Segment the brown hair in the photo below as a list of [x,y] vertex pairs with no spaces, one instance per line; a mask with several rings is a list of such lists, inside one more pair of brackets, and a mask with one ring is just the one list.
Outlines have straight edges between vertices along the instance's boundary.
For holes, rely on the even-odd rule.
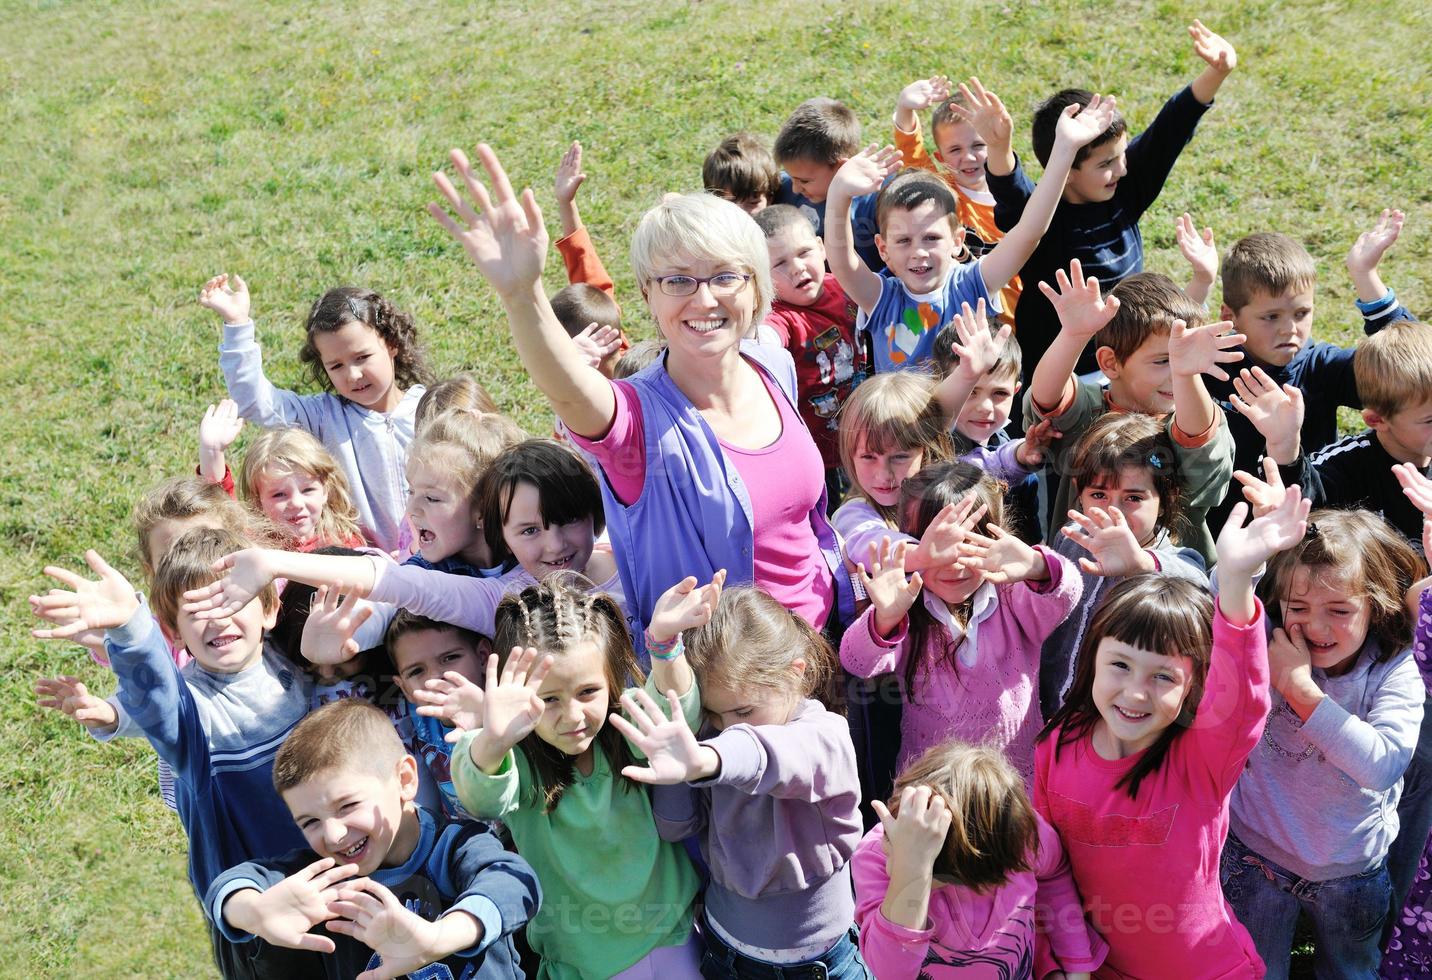
[[569,335],[575,337],[593,323],[620,328],[621,309],[610,294],[587,283],[572,283],[553,294],[550,304],[558,320]]
[[1307,533],[1301,541],[1270,559],[1258,591],[1270,613],[1281,623],[1281,603],[1292,599],[1293,578],[1298,568],[1306,568],[1311,576],[1330,578],[1352,597],[1367,596],[1371,609],[1368,632],[1379,643],[1378,661],[1386,660],[1412,645],[1415,620],[1403,601],[1408,588],[1425,573],[1425,565],[1411,545],[1381,517],[1368,511],[1324,509],[1310,513]]
[[758,136],[742,131],[727,137],[708,154],[702,166],[703,187],[709,192],[716,193],[724,192],[737,203],[764,195],[768,204],[774,202],[780,191],[780,175],[774,159],[764,140]]
[[932,376],[921,371],[910,370],[877,374],[860,382],[839,410],[838,446],[842,466],[852,477],[851,493],[863,498],[889,523],[894,524],[895,508],[882,506],[854,481],[855,460],[862,447],[873,453],[886,453],[898,450],[919,450],[923,453],[922,466],[950,459],[954,454],[943,411],[935,397],[936,383]]
[[315,530],[319,541],[328,545],[348,544],[364,538],[347,479],[337,462],[321,442],[304,430],[295,428],[265,429],[247,448],[240,467],[238,484],[241,495],[254,508],[262,512],[262,495],[260,483],[266,472],[307,472],[324,487],[327,498]]
[[893,816],[898,816],[901,791],[910,786],[929,786],[944,802],[952,817],[943,848],[934,860],[933,873],[939,878],[980,893],[1004,885],[1010,875],[1031,869],[1031,858],[1038,854],[1039,838],[1038,824],[1022,780],[998,750],[952,739],[929,748],[897,775],[888,808]]
[[782,126],[774,145],[775,159],[782,164],[792,161],[808,161],[834,166],[858,153],[861,146],[861,126],[855,113],[839,101],[826,97],[817,97],[801,103]]
[[[952,325],[947,325],[936,334],[931,350],[931,358],[942,376],[948,376],[960,362],[959,356],[953,348],[958,341],[958,334]],[[1016,337],[1012,333],[1007,338],[994,365],[986,374],[985,378],[1011,377],[1016,384],[1020,379],[1022,368],[1022,351]],[[1002,326],[997,322],[990,322],[989,327],[991,335],[997,335]]]
[[[682,643],[699,687],[717,686],[740,691],[753,689],[784,692],[798,691],[801,697],[827,697],[826,686],[833,673],[835,657],[826,639],[801,618],[757,586],[739,586],[725,589],[708,624],[685,632]],[[792,665],[797,658],[805,660],[804,672],[798,672]]]
[[[640,685],[644,680],[621,609],[609,595],[591,591],[591,583],[577,575],[559,575],[503,599],[497,609],[494,645],[504,666],[513,649],[530,647],[560,658],[580,642],[593,642],[603,655],[610,710],[617,710],[620,697],[628,685]],[[545,741],[534,731],[518,743],[533,768],[536,784],[532,789],[540,796],[544,814],[556,806],[574,777],[573,758]],[[594,747],[604,753],[615,777],[635,761],[629,745],[613,725],[604,725],[595,737]],[[632,789],[630,781],[623,775],[616,782],[624,790]]]
[[1390,416],[1405,407],[1420,404],[1432,395],[1432,327],[1417,321],[1399,321],[1358,342],[1354,355],[1354,372],[1358,393],[1365,407],[1385,417]]
[[321,773],[360,773],[383,775],[393,770],[408,753],[391,720],[384,711],[362,698],[344,698],[309,713],[291,731],[274,757],[272,776],[275,790],[281,795]]
[[[443,622],[422,616],[407,609],[399,609],[388,625],[384,635],[384,645],[395,682],[399,680],[398,666],[395,655],[395,647],[403,637],[413,634],[432,631],[452,633],[476,650],[483,639],[482,634],[454,624]],[[469,679],[481,685],[485,675],[480,675]],[[485,670],[487,660],[483,657],[481,665]]]
[[1176,453],[1163,423],[1151,416],[1135,412],[1108,412],[1096,419],[1074,445],[1070,458],[1070,473],[1077,494],[1102,479],[1114,477],[1124,468],[1136,468],[1147,472],[1159,497],[1158,527],[1169,529],[1176,539],[1184,528],[1183,511],[1184,484]]
[[429,371],[421,348],[418,343],[415,325],[410,315],[401,311],[375,291],[358,287],[337,287],[326,292],[312,305],[305,326],[305,341],[300,351],[300,360],[309,366],[316,380],[331,391],[333,386],[314,342],[316,334],[335,332],[352,322],[362,323],[372,329],[393,351],[394,383],[403,389],[425,383],[429,378]]
[[485,414],[501,414],[501,410],[491,395],[472,373],[464,372],[438,382],[427,388],[417,404],[415,416],[415,430],[420,431],[429,420],[446,411],[457,408],[473,410]]
[[1151,335],[1170,333],[1174,319],[1183,320],[1188,327],[1199,327],[1204,321],[1204,313],[1173,280],[1163,274],[1146,272],[1132,275],[1120,281],[1109,294],[1119,299],[1120,306],[1110,321],[1094,337],[1095,348],[1109,346],[1119,364],[1127,361]]
[[[1033,114],[1031,132],[1032,147],[1035,155],[1042,167],[1047,167],[1055,141],[1057,124],[1065,108],[1070,105],[1079,105],[1081,110],[1091,102],[1094,93],[1084,89],[1070,88],[1058,91],[1039,105]],[[1127,132],[1127,124],[1121,114],[1115,112],[1114,117],[1108,128],[1091,142],[1079,148],[1071,166],[1077,168],[1098,148],[1117,139]]]
[[882,235],[886,233],[889,216],[894,210],[911,211],[928,202],[934,202],[939,212],[949,216],[952,234],[957,244],[964,251],[959,258],[968,258],[968,251],[964,247],[964,237],[960,230],[955,195],[943,178],[929,171],[906,168],[882,187],[876,198],[876,225]]
[[1221,268],[1223,302],[1235,312],[1251,302],[1256,292],[1275,297],[1291,290],[1309,288],[1316,283],[1316,268],[1313,260],[1300,243],[1286,235],[1275,233],[1255,233],[1241,239],[1233,245],[1223,260]]
[[138,557],[145,579],[152,583],[163,556],[150,556],[150,537],[161,524],[170,521],[183,521],[203,517],[235,535],[284,547],[291,537],[262,517],[253,515],[217,485],[193,476],[169,478],[145,493],[134,505],[132,519],[138,546]]
[[1074,676],[1064,704],[1053,714],[1038,737],[1042,741],[1056,731],[1055,760],[1063,747],[1088,737],[1100,716],[1092,696],[1098,647],[1105,637],[1167,656],[1188,656],[1192,666],[1190,684],[1177,720],[1162,731],[1145,753],[1115,784],[1135,799],[1142,780],[1160,768],[1175,739],[1194,722],[1203,695],[1211,654],[1213,601],[1206,586],[1160,572],[1131,576],[1114,585],[1096,610],[1078,649]]
[[[212,568],[220,558],[252,546],[251,542],[231,531],[211,528],[196,528],[183,534],[159,563],[149,598],[151,611],[160,624],[171,631],[176,631],[178,616],[185,592],[206,586],[223,577]],[[279,603],[277,590],[271,581],[256,597],[266,612],[276,610]]]
[[956,112],[954,108],[969,109],[968,101],[957,92],[936,106],[931,115],[931,134],[938,145],[939,140],[938,132],[941,127],[962,124],[968,121]]

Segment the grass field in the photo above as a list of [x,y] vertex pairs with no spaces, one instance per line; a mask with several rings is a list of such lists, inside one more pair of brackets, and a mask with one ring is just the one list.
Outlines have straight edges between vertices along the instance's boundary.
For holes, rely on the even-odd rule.
[[1226,245],[1252,230],[1299,234],[1320,263],[1318,336],[1347,340],[1355,319],[1340,256],[1381,206],[1404,207],[1409,225],[1384,274],[1413,310],[1432,312],[1432,116],[1428,113],[1431,8],[1390,0],[1345,4],[1214,0],[1201,7],[1172,2],[849,3],[618,2],[594,4],[357,2],[342,4],[0,1],[7,42],[0,57],[0,386],[17,400],[0,418],[0,617],[7,667],[0,682],[0,975],[196,976],[212,972],[201,919],[185,878],[184,837],[157,797],[152,754],[144,744],[102,747],[34,706],[30,686],[38,675],[76,671],[105,694],[113,682],[71,649],[32,642],[24,596],[43,587],[43,564],[77,565],[89,545],[136,573],[126,515],[137,494],[162,478],[193,468],[197,419],[221,395],[217,319],[194,302],[200,283],[219,270],[240,271],[250,283],[270,375],[282,385],[309,387],[296,357],[302,313],[321,290],[345,282],[372,285],[415,314],[440,372],[472,367],[532,431],[545,431],[549,418],[511,353],[497,301],[421,206],[436,197],[428,176],[451,146],[491,141],[517,181],[531,183],[552,220],[550,172],[569,139],[588,147],[583,212],[618,284],[634,334],[649,336],[627,269],[626,244],[638,216],[662,191],[696,189],[705,150],[738,127],[773,134],[788,111],[808,95],[831,94],[856,107],[871,137],[886,137],[895,94],[908,80],[937,71],[980,75],[1010,106],[1025,157],[1029,108],[1045,93],[1072,83],[1116,93],[1135,131],[1199,68],[1183,27],[1195,15],[1234,41],[1241,61],[1144,224],[1152,269],[1178,274],[1172,221],[1187,208]]

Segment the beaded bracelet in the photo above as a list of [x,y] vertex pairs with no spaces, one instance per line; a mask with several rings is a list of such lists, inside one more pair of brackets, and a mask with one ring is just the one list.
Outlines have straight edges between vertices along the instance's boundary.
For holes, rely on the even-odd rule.
[[682,655],[684,651],[681,637],[679,633],[669,641],[661,642],[655,641],[648,630],[645,637],[647,651],[653,659],[664,661],[671,661]]

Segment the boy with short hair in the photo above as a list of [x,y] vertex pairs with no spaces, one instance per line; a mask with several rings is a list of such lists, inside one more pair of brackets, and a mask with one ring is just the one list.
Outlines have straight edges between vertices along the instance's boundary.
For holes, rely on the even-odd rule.
[[[1103,290],[1143,268],[1143,241],[1137,222],[1157,198],[1171,169],[1228,74],[1236,67],[1237,59],[1233,46],[1195,20],[1189,29],[1197,56],[1207,64],[1199,77],[1172,97],[1145,131],[1130,142],[1125,121],[1120,117],[1079,153],[1047,233],[1019,272],[1024,283],[1048,282],[1074,258],[1080,261],[1087,275],[1097,277]],[[1013,228],[1030,202],[1035,187],[1024,172],[1005,130],[988,138],[988,186],[996,201],[995,218],[999,228]],[[1015,315],[1016,333],[1023,349],[1026,372],[1034,370],[1060,330],[1058,314],[1041,292],[1032,289],[1022,296]],[[1090,94],[1082,89],[1064,89],[1037,108],[1032,125],[1033,154],[1046,167],[1059,114],[1066,105],[1084,105]],[[1080,375],[1094,370],[1092,359],[1087,357],[1076,366]]]
[[[964,251],[955,198],[943,180],[924,171],[905,171],[886,184],[884,178],[898,166],[899,154],[891,148],[865,150],[848,159],[830,185],[830,222],[827,228],[828,259],[834,275],[860,310],[858,329],[871,333],[875,370],[886,371],[917,366],[927,360],[934,337],[966,303],[973,307],[982,299],[993,309],[993,296],[1018,272],[1045,232],[1078,149],[1105,130],[1114,114],[1114,103],[1097,98],[1084,110],[1067,110],[1059,121],[1055,145],[1047,171],[1021,219],[989,253],[969,264],[957,261]],[[846,218],[856,197],[878,191],[876,245],[888,269],[880,274],[860,259],[854,248]],[[997,97],[983,102],[974,122],[980,131],[1008,126],[1008,115]]]
[[355,976],[398,977],[441,964],[434,976],[508,979],[522,976],[511,936],[534,915],[541,899],[537,876],[522,858],[505,850],[485,824],[452,822],[415,804],[419,770],[382,711],[362,701],[349,699],[320,708],[297,725],[274,759],[273,782],[308,845],[281,857],[238,864],[214,880],[204,898],[206,912],[247,965],[261,969],[278,947],[310,951],[303,975],[347,979]]
[[[1067,456],[1093,421],[1108,411],[1139,411],[1165,420],[1185,486],[1186,533],[1179,535],[1181,544],[1197,550],[1211,566],[1215,548],[1204,518],[1208,510],[1222,499],[1232,473],[1233,442],[1222,412],[1210,398],[1201,375],[1227,376],[1219,365],[1242,359],[1233,349],[1245,339],[1242,335],[1222,332],[1232,325],[1226,322],[1203,324],[1203,312],[1171,279],[1158,273],[1140,273],[1122,280],[1105,302],[1095,277],[1084,277],[1079,260],[1072,261],[1069,274],[1057,273],[1058,290],[1041,281],[1040,290],[1058,313],[1061,329],[1035,370],[1023,413],[1028,427],[1049,418],[1064,437],[1050,449],[1050,465],[1059,480],[1047,529],[1052,537],[1077,499]],[[1107,389],[1077,379],[1073,370],[1090,339],[1094,340],[1096,363],[1110,381]]]
[[706,191],[733,202],[752,215],[777,201],[782,185],[780,173],[770,150],[758,135],[742,131],[726,138],[706,156],[702,169],[703,185]]

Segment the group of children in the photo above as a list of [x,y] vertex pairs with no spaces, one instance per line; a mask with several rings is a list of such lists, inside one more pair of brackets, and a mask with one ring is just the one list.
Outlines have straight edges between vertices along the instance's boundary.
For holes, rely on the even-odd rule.
[[[979,80],[919,79],[898,94],[892,147],[863,147],[855,114],[831,98],[802,103],[769,149],[747,132],[723,141],[704,162],[704,187],[751,213],[766,245],[694,287],[731,296],[768,274],[776,301],[748,338],[793,358],[800,416],[818,447],[858,615],[818,628],[752,584],[686,576],[643,617],[623,595],[622,558],[605,539],[601,479],[559,422],[551,438],[529,438],[471,374],[432,383],[411,317],[365,288],[330,289],[310,309],[301,356],[326,392],[299,396],[267,381],[243,279],[216,276],[199,299],[224,320],[220,359],[230,398],[204,413],[196,474],[167,480],[134,507],[144,594],[92,551],[93,579],[47,567],[62,587],[30,599],[44,637],[79,641],[117,676],[117,694],[102,701],[71,675],[39,681],[40,704],[66,712],[98,738],[147,737],[190,843],[189,872],[225,976],[622,977],[1286,977],[1300,916],[1311,920],[1318,976],[1403,978],[1432,971],[1427,875],[1432,771],[1418,747],[1431,675],[1432,593],[1423,593],[1432,510],[1432,328],[1413,320],[1376,273],[1404,218],[1389,209],[1347,254],[1367,337],[1353,350],[1311,340],[1314,261],[1284,233],[1250,234],[1223,256],[1185,214],[1176,234],[1191,271],[1186,287],[1144,268],[1139,223],[1237,58],[1232,45],[1195,21],[1189,32],[1205,68],[1132,140],[1114,100],[1074,88],[1055,93],[1033,115],[1036,185],[1012,150],[1012,116]],[[577,209],[583,148],[573,143],[555,171],[567,285],[550,302],[581,357],[610,378],[660,370],[660,342],[629,343],[613,288]],[[233,474],[225,457],[245,420],[263,427]],[[1369,431],[1337,440],[1337,407],[1361,408]],[[930,153],[917,114],[932,108]],[[1219,317],[1206,301],[1221,271]]]

